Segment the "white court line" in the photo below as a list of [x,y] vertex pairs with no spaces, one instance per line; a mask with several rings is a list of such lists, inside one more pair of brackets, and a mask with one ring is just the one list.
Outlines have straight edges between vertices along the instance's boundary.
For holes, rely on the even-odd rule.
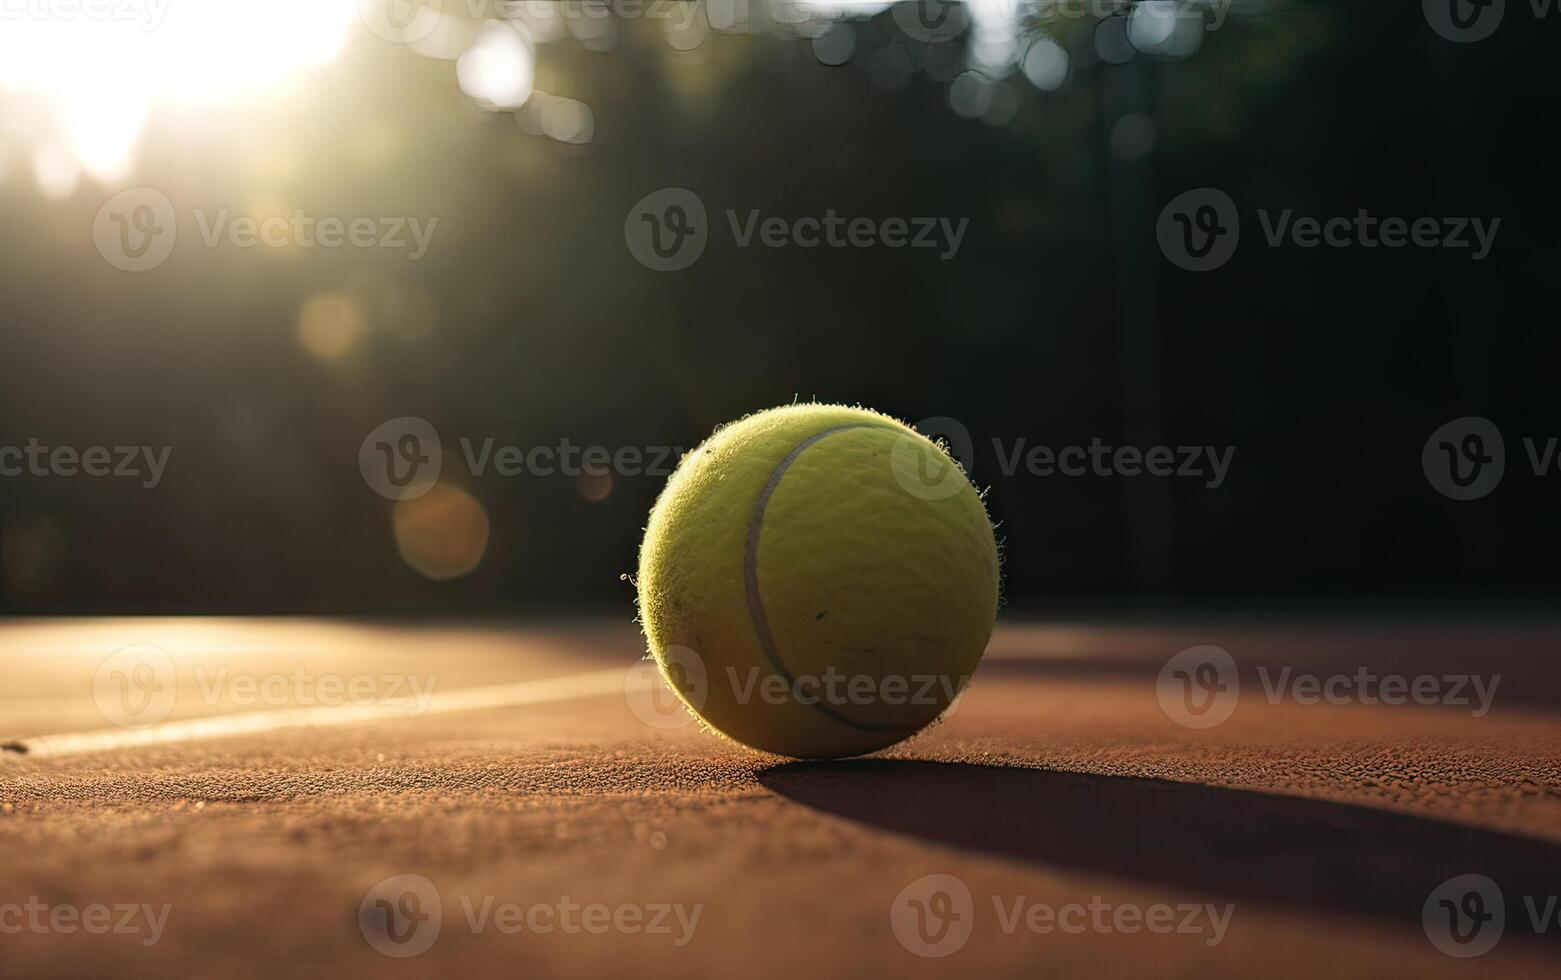
[[[406,700],[371,704],[304,707],[249,712],[163,723],[140,728],[114,729],[49,735],[10,741],[0,757],[18,759],[46,758],[259,733],[291,728],[346,725],[384,719],[410,717]],[[422,716],[564,701],[624,692],[626,669],[613,669],[540,680],[443,692],[433,696]]]

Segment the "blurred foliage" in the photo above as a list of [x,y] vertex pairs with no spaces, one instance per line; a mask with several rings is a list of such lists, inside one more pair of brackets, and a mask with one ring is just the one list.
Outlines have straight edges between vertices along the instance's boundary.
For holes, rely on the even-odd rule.
[[[487,509],[488,554],[468,577],[436,583],[398,556],[390,505],[363,486],[356,455],[366,432],[399,414],[428,418],[455,454],[460,436],[529,445],[692,446],[722,420],[797,397],[862,402],[905,417],[956,416],[977,441],[976,475],[1007,538],[1006,594],[1017,606],[1061,595],[1176,596],[1274,591],[1536,589],[1556,584],[1545,552],[1558,541],[1536,480],[1511,487],[1503,507],[1448,510],[1417,470],[1420,442],[1446,418],[1478,411],[1517,425],[1547,421],[1551,333],[1529,329],[1546,302],[1557,192],[1542,163],[1556,86],[1544,34],[1515,23],[1487,43],[1456,49],[1428,32],[1416,5],[1294,0],[1242,8],[1191,57],[1104,64],[1093,50],[1094,18],[1047,25],[1073,59],[1067,86],[1039,93],[1016,71],[990,81],[1017,96],[1013,117],[997,126],[950,110],[967,40],[912,46],[889,12],[851,21],[856,53],[841,67],[821,65],[808,36],[716,34],[680,52],[647,20],[625,22],[616,50],[598,53],[568,40],[537,47],[536,89],[591,106],[596,138],[578,147],[523,133],[512,114],[481,112],[456,87],[452,64],[365,37],[289,99],[214,112],[154,112],[142,139],[134,181],[165,189],[180,210],[438,217],[438,234],[426,259],[379,251],[182,247],[155,273],[125,275],[97,258],[88,229],[108,189],[89,181],[64,201],[40,198],[14,145],[0,190],[6,314],[0,333],[0,444],[172,444],[169,478],[155,493],[83,480],[5,479],[0,492],[0,606],[8,611],[494,611],[606,603],[629,614],[626,572],[660,478],[624,475],[585,494],[571,479],[462,477],[452,455],[445,471]],[[1218,275],[1129,274],[1123,257],[1153,250],[1153,221],[1162,202],[1199,185],[1225,188],[1244,205],[1325,214],[1503,214],[1502,251],[1482,266],[1428,252],[1352,253],[1247,247]],[[1227,487],[1163,486],[1165,564],[1135,561],[1139,516],[1120,480],[1045,480],[1000,472],[992,440],[1060,445],[1130,439],[1128,302],[1151,308],[1157,333],[1155,424],[1165,442],[1237,446],[1236,471]],[[725,211],[797,217],[832,209],[847,215],[969,217],[971,231],[955,261],[908,250],[736,249]],[[623,222],[635,202],[660,187],[688,187],[704,200],[713,228],[705,257],[681,274],[651,273],[625,249]],[[299,311],[319,295],[354,297],[368,325],[343,357],[322,360],[299,343]],[[1153,152],[1129,165],[1111,157],[1109,125],[1124,104],[1150,116]],[[899,48],[915,71],[900,79],[882,68]]]

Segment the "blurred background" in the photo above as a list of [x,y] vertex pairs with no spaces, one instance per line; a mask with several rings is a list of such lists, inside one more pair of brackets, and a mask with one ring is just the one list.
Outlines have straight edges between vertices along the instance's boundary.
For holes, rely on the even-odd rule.
[[[1554,396],[1556,235],[1556,20],[1518,2],[1491,36],[1465,44],[1434,28],[1436,3],[1348,0],[979,0],[970,4],[727,0],[629,3],[131,0],[102,9],[31,0],[0,16],[0,447],[144,447],[167,456],[158,480],[27,470],[0,477],[0,610],[10,614],[219,612],[486,613],[632,609],[629,583],[643,520],[674,459],[724,421],[796,398],[863,403],[951,436],[1000,525],[1010,608],[1097,601],[1152,605],[1289,600],[1523,601],[1554,594],[1558,474],[1536,476],[1523,441],[1561,436]],[[1379,218],[1501,218],[1492,250],[1269,247],[1258,213],[1353,217],[1362,208]],[[741,246],[732,223],[833,213],[848,218],[965,221],[959,248]],[[1013,454],[1099,441],[1110,447],[1205,446],[1232,450],[1225,479],[1029,473]],[[1220,188],[1240,208],[1241,246],[1222,268],[1189,273],[1162,254],[1156,227],[1170,201],[1193,188]],[[1506,477],[1482,499],[1452,500],[1429,481],[1421,453],[1437,427],[1466,415],[1490,419],[1505,438]],[[366,482],[359,456],[376,427],[410,416],[440,437],[440,483],[418,499],[390,501]],[[676,272],[653,269],[632,248],[637,207],[666,187],[689,191],[706,210],[704,252]],[[637,448],[641,464],[506,475],[468,463],[490,446]],[[363,244],[322,247],[288,222],[248,245],[231,222],[371,219]],[[137,270],[137,235],[177,227],[167,256]]]

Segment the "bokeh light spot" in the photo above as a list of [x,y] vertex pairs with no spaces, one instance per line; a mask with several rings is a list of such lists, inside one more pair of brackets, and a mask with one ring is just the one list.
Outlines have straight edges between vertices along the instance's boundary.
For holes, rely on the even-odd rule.
[[484,108],[496,110],[511,110],[523,106],[532,93],[534,74],[534,56],[518,28],[497,21],[486,24],[472,44],[457,60],[457,79],[462,90]]
[[1156,127],[1152,117],[1144,113],[1129,113],[1124,115],[1113,124],[1110,134],[1110,143],[1113,154],[1119,159],[1132,161],[1143,158],[1153,151],[1156,141]]
[[339,360],[353,351],[365,332],[366,323],[363,311],[349,294],[342,292],[331,292],[310,297],[301,308],[297,324],[298,339],[302,347],[314,357],[327,361]]
[[993,96],[993,86],[989,79],[976,72],[965,72],[955,79],[949,91],[949,103],[954,112],[963,117],[972,119],[984,116],[992,106]]
[[542,110],[541,125],[545,135],[563,143],[576,144],[589,143],[594,138],[595,126],[594,114],[588,105],[577,100],[559,97],[550,98]]
[[81,178],[81,167],[78,161],[60,146],[50,141],[38,145],[33,152],[33,168],[37,185],[45,196],[56,199],[68,198],[75,193]]
[[408,566],[429,579],[443,581],[461,577],[476,569],[485,555],[489,540],[490,524],[486,508],[466,491],[447,483],[435,483],[427,493],[414,499],[397,501],[392,520],[397,551]]
[[839,66],[849,61],[855,51],[856,43],[856,30],[849,22],[837,22],[823,33],[811,41],[813,53],[819,62],[827,66]]
[[1025,76],[1037,89],[1050,92],[1060,89],[1067,81],[1069,70],[1069,57],[1062,47],[1049,37],[1042,37],[1035,40],[1029,47],[1023,59],[1022,69]]
[[612,493],[614,486],[614,481],[611,473],[607,471],[595,472],[583,471],[576,477],[575,488],[578,495],[584,500],[594,503],[603,501]]

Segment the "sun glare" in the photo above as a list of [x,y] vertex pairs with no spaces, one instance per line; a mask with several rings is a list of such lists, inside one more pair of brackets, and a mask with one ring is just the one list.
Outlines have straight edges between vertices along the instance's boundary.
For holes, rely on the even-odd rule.
[[239,3],[232,0],[130,0],[126,3],[93,5],[63,0],[35,0],[9,9],[0,25],[0,93],[34,98],[43,103],[52,132],[37,135],[61,144],[89,175],[105,181],[123,177],[132,163],[135,143],[148,114],[157,105],[228,104],[285,89],[310,68],[330,61],[339,51],[355,18],[355,0],[269,0],[265,3]]

